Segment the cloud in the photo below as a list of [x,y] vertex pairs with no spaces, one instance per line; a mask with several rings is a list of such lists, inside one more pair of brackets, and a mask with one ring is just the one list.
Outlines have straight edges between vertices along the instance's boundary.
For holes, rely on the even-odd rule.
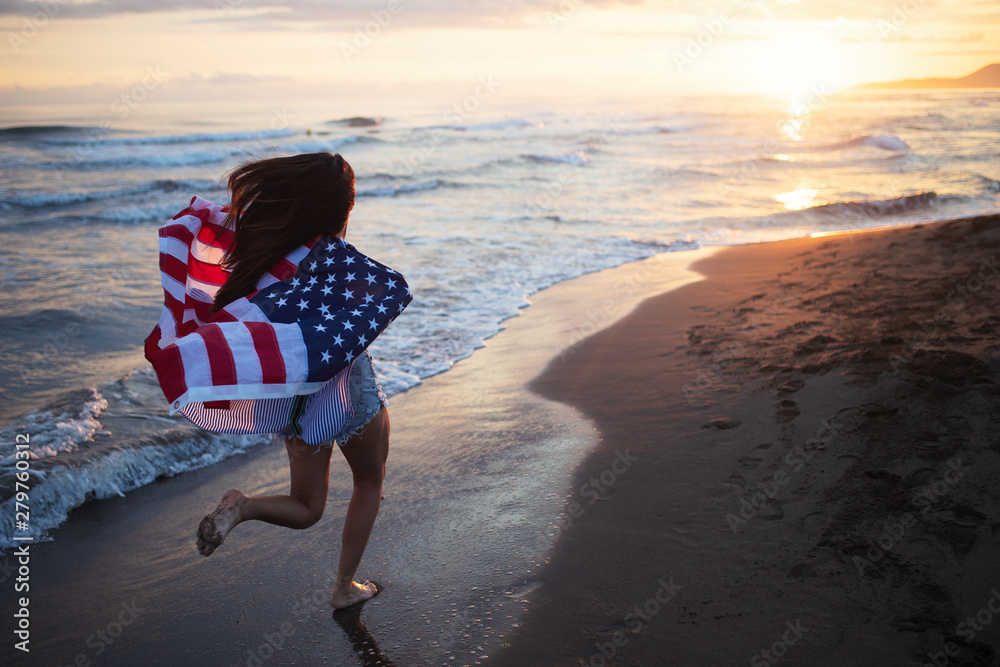
[[889,19],[902,5],[915,7],[906,17],[920,23],[942,21],[948,26],[961,23],[990,24],[1000,21],[994,0],[977,0],[959,3],[946,0],[873,0],[866,2],[846,2],[839,0],[629,0],[424,0],[225,0],[96,0],[85,2],[70,0],[0,0],[0,16],[28,17],[40,12],[52,17],[79,19],[99,19],[130,14],[173,13],[183,20],[224,20],[234,26],[252,26],[257,29],[278,29],[282,26],[312,24],[311,29],[351,30],[378,15],[398,16],[409,27],[469,27],[492,28],[535,27],[545,24],[546,17],[554,15],[570,17],[578,10],[642,7],[666,17],[709,17],[727,9],[745,19],[763,19],[778,22],[857,20],[870,22]]
[[293,81],[292,76],[262,75],[238,72],[218,73],[210,76],[206,76],[199,73],[193,72],[186,75],[176,77],[175,82],[197,84],[202,83],[216,85],[280,83]]
[[[702,17],[717,14],[722,9],[739,10],[742,14],[773,17],[774,0],[509,0],[500,3],[493,0],[319,0],[96,0],[85,2],[70,0],[0,0],[0,16],[30,16],[38,12],[74,19],[98,19],[131,14],[162,13],[198,13],[217,16],[238,23],[326,23],[332,27],[351,28],[386,12],[405,17],[408,25],[415,27],[516,27],[537,26],[552,15],[570,17],[578,10],[608,9],[626,7],[643,7],[666,16]],[[821,4],[842,7],[832,0],[824,0]]]
[[73,2],[66,0],[0,0],[0,15],[30,16],[38,12],[74,19],[98,19],[129,14],[211,11],[234,18],[238,17],[291,22],[313,21],[355,23],[372,18],[372,14],[397,9],[394,13],[415,16],[418,24],[465,25],[472,23],[503,25],[519,23],[523,17],[560,9],[560,2],[591,7],[645,4],[646,0],[510,0],[500,3],[489,0],[400,0],[343,0],[336,2],[325,0],[98,0],[91,2]]

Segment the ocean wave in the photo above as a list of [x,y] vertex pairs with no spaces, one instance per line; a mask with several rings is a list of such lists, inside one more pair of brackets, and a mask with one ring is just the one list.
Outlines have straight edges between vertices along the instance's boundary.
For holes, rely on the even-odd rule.
[[[40,219],[30,216],[23,216],[23,220],[14,215],[5,221],[0,219],[0,227],[4,232],[23,233],[33,230],[46,230],[64,228],[91,227],[98,225],[140,225],[156,222],[163,224],[182,208],[190,197],[186,196],[173,202],[167,203],[119,207],[109,206],[96,211],[77,214],[72,213],[55,215]],[[0,206],[0,211],[5,207]]]
[[[14,482],[17,473],[16,434],[30,432],[28,473],[31,477],[32,522],[29,534],[36,540],[50,540],[49,532],[64,523],[74,508],[92,500],[121,496],[156,480],[209,466],[271,440],[270,434],[236,434],[218,433],[196,428],[181,416],[167,417],[162,402],[162,394],[152,367],[142,367],[113,382],[68,392],[45,407],[31,411],[0,429],[0,510],[14,516]],[[375,368],[384,390],[390,396],[420,384],[421,378],[391,362],[379,360]],[[0,525],[0,550],[15,546],[12,520]]]
[[798,151],[821,152],[835,151],[858,147],[871,147],[889,151],[907,151],[910,147],[910,143],[895,134],[877,134],[873,135],[866,135],[854,136],[844,141],[827,144],[811,145],[789,145],[789,151]]
[[661,168],[657,167],[652,172],[652,176],[666,178],[673,177],[689,179],[690,178],[696,179],[713,180],[722,178],[722,175],[717,172],[697,169],[687,168],[674,169],[668,168]]
[[88,216],[82,216],[83,224],[91,225],[95,223],[130,224],[137,224],[157,221],[163,223],[170,219],[181,208],[186,204],[190,197],[179,198],[176,202],[127,207],[110,207]]
[[[57,327],[72,324],[83,324],[87,321],[81,313],[71,309],[55,308],[43,308],[33,311],[29,314],[8,314],[0,315],[0,329],[7,331],[30,332],[53,330]],[[3,455],[3,448],[0,446],[0,459]]]
[[219,142],[214,145],[205,145],[199,150],[160,151],[136,152],[123,145],[110,145],[104,140],[84,141],[70,147],[70,154],[65,160],[41,162],[31,166],[41,170],[62,170],[109,171],[131,169],[151,169],[201,166],[221,163],[236,157],[243,157],[247,159],[270,157],[275,155],[338,150],[343,146],[357,142],[380,141],[374,138],[350,136],[317,141],[309,139],[299,142],[265,147],[258,156],[235,144]]
[[586,165],[589,161],[589,159],[584,151],[580,150],[572,153],[560,154],[556,155],[550,154],[526,154],[521,157],[536,162],[552,162],[568,164],[580,166]]
[[511,128],[534,126],[537,123],[524,119],[519,118],[500,121],[488,122],[464,125],[460,124],[451,125],[431,126],[431,129],[449,129],[459,131],[470,131],[501,130]]
[[132,169],[149,169],[200,166],[221,163],[235,156],[244,155],[243,151],[232,149],[230,150],[200,151],[190,151],[168,154],[163,153],[122,155],[113,157],[92,157],[83,152],[78,152],[75,157],[61,161],[54,161],[38,163],[37,168],[44,170],[63,170],[110,171]]
[[831,216],[856,217],[889,216],[933,207],[939,195],[933,191],[927,191],[910,195],[906,195],[894,198],[878,200],[835,202],[807,208],[796,213],[808,214],[813,213]]
[[93,135],[97,133],[107,133],[107,130],[101,128],[88,126],[42,125],[35,126],[30,125],[26,126],[14,126],[6,128],[0,128],[0,141],[20,141],[41,138],[52,138],[60,136],[79,135]]
[[457,182],[448,181],[449,178],[459,179],[474,174],[489,174],[500,168],[515,166],[523,162],[523,157],[496,157],[466,166],[431,169],[421,169],[419,164],[411,167],[405,160],[397,162],[398,172],[394,173],[383,171],[367,176],[358,176],[359,182],[363,180],[400,181],[406,182],[416,177],[441,180],[445,184],[458,186]]
[[437,189],[443,185],[449,185],[456,186],[459,184],[446,183],[439,180],[433,180],[424,182],[406,185],[380,187],[357,190],[356,196],[361,197],[391,197],[412,192],[424,191]]
[[[68,392],[42,408],[30,411],[0,429],[0,505],[13,516],[14,479],[17,472],[15,438],[17,433],[30,433],[28,471],[32,478],[31,501],[32,508],[31,535],[36,539],[47,539],[47,533],[64,522],[71,511],[89,500],[121,496],[160,477],[170,476],[216,463],[265,440],[269,436],[211,433],[198,429],[182,418],[168,417],[162,405],[162,395],[152,367],[145,367],[131,372],[116,381]],[[0,549],[12,546],[12,522],[5,522],[0,528]]]
[[[71,394],[71,398],[46,410],[36,411],[25,416],[17,431],[30,430],[31,434],[30,449],[31,459],[36,460],[55,456],[60,453],[76,451],[82,443],[93,441],[94,434],[104,430],[97,418],[107,407],[107,402],[97,392],[95,387],[88,387],[83,393],[82,399],[77,394]],[[0,459],[0,470],[12,470],[16,461],[16,452],[12,451]],[[8,428],[1,431],[5,443],[14,443],[16,432]],[[68,411],[59,409],[68,406]],[[59,410],[57,415],[52,410]]]
[[683,132],[693,129],[693,126],[661,126],[657,125],[643,128],[630,128],[616,131],[614,134],[634,135],[661,134],[671,134]]
[[[90,500],[122,496],[127,492],[146,485],[157,479],[215,464],[266,440],[268,436],[210,433],[189,428],[175,420],[136,413],[132,415],[120,414],[120,418],[138,418],[154,421],[142,436],[130,442],[109,443],[78,451],[64,450],[57,456],[32,459],[29,470],[32,476],[31,499],[32,518],[29,535],[36,540],[49,540],[48,533],[63,523],[73,509]],[[14,466],[5,464],[0,467],[0,484],[4,497],[0,506],[7,515],[14,516],[15,502],[13,495]],[[15,546],[13,535],[14,523],[9,521],[0,525],[0,550]],[[29,452],[35,453],[39,436],[32,430]],[[5,442],[14,443],[12,429],[4,429]],[[111,434],[98,429],[94,434]],[[93,396],[100,396],[92,386]]]
[[665,241],[661,239],[653,239],[641,238],[631,238],[630,241],[637,244],[661,249],[665,252],[673,252],[699,249],[702,247],[699,241],[690,238],[684,239],[676,239],[672,241]]
[[81,140],[60,138],[42,139],[47,143],[65,145],[88,144],[98,144],[103,146],[126,145],[169,145],[178,144],[256,141],[294,136],[298,132],[290,128],[244,132],[199,133],[180,135],[125,137],[86,139]]
[[978,175],[978,178],[983,188],[988,192],[1000,192],[1000,180],[987,177],[988,176]]
[[408,390],[423,383],[419,375],[401,369],[397,363],[383,359],[380,359],[374,362],[377,378],[385,394],[390,397]]
[[0,197],[0,205],[31,209],[75,205],[75,204],[134,196],[157,192],[168,193],[179,191],[199,191],[216,188],[219,184],[215,182],[190,180],[158,179],[142,185],[125,188],[84,192],[62,192],[18,193],[11,194],[7,193]]

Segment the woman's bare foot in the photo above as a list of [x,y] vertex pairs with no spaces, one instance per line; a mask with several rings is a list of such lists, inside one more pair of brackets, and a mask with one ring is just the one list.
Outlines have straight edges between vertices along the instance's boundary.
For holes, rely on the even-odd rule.
[[249,501],[238,489],[231,489],[225,493],[216,509],[202,520],[199,526],[197,543],[198,551],[204,556],[209,556],[222,544],[229,531],[241,521],[241,511]]
[[377,586],[366,579],[362,584],[352,581],[348,585],[345,590],[341,590],[341,587],[336,587],[331,598],[331,605],[336,609],[343,609],[374,597],[378,592]]

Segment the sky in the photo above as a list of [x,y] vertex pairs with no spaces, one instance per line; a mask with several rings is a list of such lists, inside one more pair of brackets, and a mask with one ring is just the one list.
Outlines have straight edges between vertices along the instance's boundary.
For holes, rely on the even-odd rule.
[[671,0],[342,0],[0,0],[0,105],[105,101],[123,91],[155,88],[160,99],[193,100],[240,96],[256,98],[319,94],[327,96],[414,97],[462,93],[502,86],[508,94],[573,98],[619,96],[624,98],[709,93],[798,94],[811,88],[833,91],[861,83],[936,76],[961,76],[1000,59],[1000,0]]

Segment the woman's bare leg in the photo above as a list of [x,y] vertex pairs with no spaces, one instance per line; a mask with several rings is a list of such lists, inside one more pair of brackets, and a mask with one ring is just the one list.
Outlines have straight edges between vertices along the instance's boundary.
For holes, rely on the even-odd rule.
[[379,509],[389,441],[389,421],[387,411],[383,408],[366,426],[362,432],[349,440],[341,448],[351,468],[354,488],[344,524],[338,574],[330,604],[337,609],[343,608],[372,597],[377,592],[374,585],[367,581],[361,584],[353,581],[368,541]]
[[256,520],[297,529],[304,529],[316,523],[322,517],[327,498],[330,459],[332,447],[321,447],[317,453],[316,448],[295,437],[286,440],[291,480],[289,495],[274,495],[247,497],[238,489],[232,489],[226,492],[216,509],[202,520],[198,532],[198,551],[205,556],[210,555],[223,541],[232,528],[243,521]]

